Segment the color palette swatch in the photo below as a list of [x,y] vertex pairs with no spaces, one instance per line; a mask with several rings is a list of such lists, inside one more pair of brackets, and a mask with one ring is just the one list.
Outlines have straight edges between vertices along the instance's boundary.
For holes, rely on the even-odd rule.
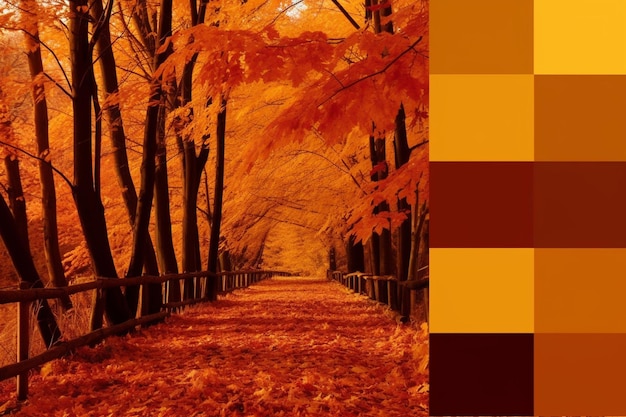
[[626,416],[626,0],[430,0],[430,182],[430,282],[430,414],[436,416],[581,416]]

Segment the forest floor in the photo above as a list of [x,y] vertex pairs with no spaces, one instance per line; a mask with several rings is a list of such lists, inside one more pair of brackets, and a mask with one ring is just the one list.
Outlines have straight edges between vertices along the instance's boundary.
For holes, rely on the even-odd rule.
[[193,307],[169,318],[164,323],[136,332],[130,336],[109,338],[95,348],[81,348],[70,357],[48,363],[30,377],[28,401],[20,405],[16,405],[13,379],[0,383],[0,413],[23,416],[362,416],[428,416],[428,334],[425,326],[398,325],[388,309],[348,290],[336,283],[317,278],[286,277],[271,279],[232,293],[214,303]]

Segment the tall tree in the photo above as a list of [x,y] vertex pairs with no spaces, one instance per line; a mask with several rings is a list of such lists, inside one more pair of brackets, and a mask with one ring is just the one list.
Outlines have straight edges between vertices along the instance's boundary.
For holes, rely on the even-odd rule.
[[[396,263],[396,270],[397,276],[400,281],[406,280],[408,275],[410,255],[411,253],[411,222],[410,218],[411,208],[406,198],[398,199],[397,208],[399,212],[408,213],[407,219],[404,220],[398,228],[397,240]],[[410,157],[410,149],[408,143],[408,138],[406,128],[406,116],[402,104],[396,117],[396,127],[394,137],[394,142],[395,168],[398,169],[407,163]]]
[[[144,255],[143,245],[148,236],[150,218],[154,193],[157,145],[157,138],[159,127],[160,108],[164,105],[165,96],[163,92],[161,76],[154,76],[150,84],[150,94],[146,116],[143,144],[143,154],[141,168],[141,182],[134,228],[133,243],[133,249],[127,275],[131,276],[140,274]],[[166,37],[171,36],[171,24],[172,0],[161,0],[161,14],[157,41],[157,45],[164,45]],[[156,51],[154,68],[158,68],[165,60],[169,54],[166,47]],[[130,300],[131,309],[136,308],[135,293]]]
[[[166,134],[166,121],[168,113],[174,108],[175,96],[177,87],[175,77],[170,77],[164,80],[167,87],[162,93],[166,95],[166,106],[161,99],[157,116],[157,146],[155,168],[154,210],[156,225],[156,245],[159,268],[162,273],[178,273],[178,267],[175,250],[173,243],[170,205]],[[132,19],[139,37],[130,36],[130,45],[137,44],[137,50],[142,52],[146,57],[149,69],[145,71],[147,78],[156,71],[156,46],[153,33],[162,33],[162,38],[158,41],[163,42],[171,35],[173,10],[171,2],[162,4],[160,8],[160,17],[157,24],[156,19],[151,19],[146,0],[138,0],[131,9]],[[177,301],[181,299],[180,289],[178,283],[168,284],[168,301]],[[167,58],[172,50],[169,46],[162,54],[163,59]],[[130,28],[126,30],[130,35]]]
[[[0,193],[0,234],[9,253],[12,261],[21,279],[26,282],[30,283],[32,288],[44,288],[43,284],[33,262],[29,249],[23,245],[15,220],[3,196]],[[54,315],[46,299],[35,302],[34,310],[36,313],[38,328],[45,344],[48,348],[53,346],[58,343],[61,337],[61,333],[56,322]]]
[[[14,155],[9,153],[5,158],[9,183],[8,195],[14,212],[5,201],[4,196],[0,193],[0,235],[8,251],[12,262],[21,280],[30,283],[32,288],[43,288],[43,284],[36,269],[32,257],[29,244],[25,204],[20,175],[18,158]],[[47,300],[40,300],[35,303],[35,309],[37,316],[38,328],[46,346],[51,347],[59,341],[61,334]],[[4,103],[2,91],[0,88],[0,138],[12,140],[13,135],[12,122],[9,115],[8,106]]]
[[[108,237],[108,232],[101,198],[95,187],[93,171],[92,120],[92,97],[94,93],[92,56],[93,46],[89,40],[89,6],[87,0],[69,0],[70,14],[69,36],[70,46],[73,124],[74,179],[73,184],[73,196],[94,271],[98,277],[118,278]],[[104,295],[104,311],[109,321],[114,324],[122,323],[132,317],[120,288],[106,289]],[[100,309],[98,305],[92,318],[92,328],[101,327]]]
[[[208,272],[217,273],[219,243],[222,213],[222,201],[224,185],[224,157],[225,145],[226,123],[226,114],[227,100],[222,97],[220,110],[218,114],[217,125],[216,148],[215,184],[213,212],[208,261]],[[218,282],[216,279],[212,279],[207,294],[208,298],[212,300],[217,300]]]
[[[179,134],[179,141],[183,147],[183,168],[184,172],[183,181],[183,238],[182,263],[184,272],[193,272],[198,271],[202,268],[199,238],[197,210],[197,200],[201,176],[208,157],[209,150],[207,140],[209,136],[203,136],[203,143],[197,155],[194,138],[188,135]],[[191,122],[194,117],[194,111],[192,106],[193,74],[198,54],[196,53],[184,66],[180,87],[181,91],[177,106],[183,108],[187,107],[186,121]],[[199,7],[196,0],[191,0],[190,7],[191,26],[204,25],[208,0],[201,0]],[[192,298],[193,292],[192,279],[184,280],[184,298]],[[208,99],[207,106],[211,104],[211,98]],[[196,286],[196,293],[201,289]]]
[[[374,274],[388,275],[393,274],[395,269],[393,265],[391,230],[386,228],[379,233],[374,232],[371,241]],[[373,170],[372,181],[378,181],[387,177],[388,171],[388,167],[386,159],[386,140],[384,132],[376,135],[376,126],[373,125],[373,135],[370,135],[370,156],[372,163]],[[373,25],[374,31],[377,35],[383,32],[393,34],[393,25],[390,21],[383,24],[381,18],[391,14],[391,5],[380,5],[378,0],[366,0],[366,9],[370,13],[366,16]],[[375,207],[374,212],[375,214],[382,211],[389,211],[389,205],[385,201]]]
[[[389,228],[386,228],[381,231],[373,233],[370,243],[373,269],[372,272],[376,275],[386,275],[393,274],[393,261],[391,232]],[[385,179],[388,173],[388,165],[386,159],[386,141],[384,137],[376,137],[372,135],[369,140],[370,142],[370,156],[372,164],[372,181],[376,182]],[[374,209],[374,214],[389,211],[389,206],[387,202],[380,202]]]
[[[56,193],[52,167],[49,161],[50,148],[49,139],[48,109],[44,81],[44,71],[41,53],[41,44],[38,27],[38,5],[32,0],[21,0],[22,12],[22,25],[25,35],[28,64],[32,83],[31,93],[34,104],[34,119],[37,154],[41,157],[38,161],[40,184],[42,199],[42,209],[44,244],[44,251],[48,273],[51,282],[57,287],[67,286],[67,281],[63,267],[59,241],[57,216]],[[60,299],[62,307],[67,310],[73,307],[69,296],[65,296]]]
[[4,157],[4,162],[8,183],[6,190],[9,202],[9,206],[13,214],[18,231],[17,236],[24,248],[29,248],[28,253],[30,256],[30,245],[28,229],[28,222],[26,208],[26,203],[22,185],[20,173],[19,160],[14,153],[10,152]]
[[[92,0],[90,10],[95,26],[100,29],[96,40],[97,60],[100,65],[102,84],[104,88],[104,94],[105,100],[104,111],[108,120],[109,134],[112,144],[115,171],[119,182],[123,198],[128,214],[131,226],[134,224],[137,204],[137,193],[131,173],[128,159],[125,129],[119,102],[119,85],[116,68],[116,62],[111,41],[111,35],[109,25],[113,4],[112,0],[107,3],[107,10],[103,9],[102,0]],[[147,274],[158,275],[158,267],[153,243],[148,234],[145,246],[144,268]]]

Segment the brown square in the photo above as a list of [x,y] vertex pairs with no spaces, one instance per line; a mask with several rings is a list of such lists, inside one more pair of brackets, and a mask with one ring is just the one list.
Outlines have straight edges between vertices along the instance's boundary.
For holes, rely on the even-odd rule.
[[626,247],[626,162],[535,162],[534,199],[535,238],[534,247],[539,248],[607,248]]
[[430,245],[434,248],[510,248],[533,248],[533,162],[431,162],[430,167],[430,209],[431,222]]
[[623,113],[626,108],[626,75],[535,75],[535,161],[626,161],[626,118]]
[[430,74],[533,74],[533,0],[504,1],[500,0],[439,0],[430,2]]
[[536,334],[534,355],[535,379],[534,383],[535,415],[550,416],[626,416],[626,402],[623,397],[626,392],[626,354],[626,334]]

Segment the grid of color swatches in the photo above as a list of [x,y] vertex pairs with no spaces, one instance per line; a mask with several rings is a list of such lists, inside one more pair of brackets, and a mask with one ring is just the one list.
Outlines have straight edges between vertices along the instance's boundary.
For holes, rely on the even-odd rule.
[[437,416],[626,416],[626,0],[430,0],[430,113],[431,205],[430,414]]

